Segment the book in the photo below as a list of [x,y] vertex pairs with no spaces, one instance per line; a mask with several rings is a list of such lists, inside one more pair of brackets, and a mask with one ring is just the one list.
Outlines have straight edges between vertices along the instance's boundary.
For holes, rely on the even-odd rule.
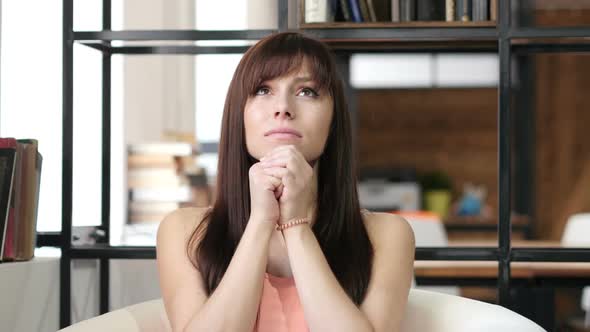
[[16,150],[17,146],[16,139],[12,138],[0,138],[0,261],[3,261],[5,243],[7,239],[7,228],[9,221],[14,218],[14,210],[11,206],[16,166]]
[[361,10],[360,12],[359,0],[348,0],[348,3],[350,7],[351,13],[351,15],[353,22],[357,22],[358,23],[363,21],[362,19]]
[[471,21],[471,8],[472,0],[456,0],[455,7],[455,11],[456,15],[455,19],[458,21],[464,22]]
[[176,188],[139,188],[130,190],[129,197],[132,201],[141,202],[141,201],[154,202],[191,202],[192,196],[191,188],[188,184],[184,186],[180,186]]
[[415,21],[416,19],[416,4],[415,0],[400,0],[400,21],[403,22]]
[[339,12],[339,16],[341,14],[343,20],[349,22],[347,21],[352,21],[352,17],[348,3],[348,0],[339,0],[338,4],[338,8],[337,12]]
[[321,23],[328,22],[333,20],[333,13],[330,4],[330,0],[305,0],[305,23]]
[[188,180],[186,176],[182,174],[178,174],[175,170],[171,169],[157,168],[150,169],[146,168],[147,169],[129,169],[127,176],[128,188],[175,188],[187,184]]
[[387,22],[391,21],[391,6],[392,0],[371,0],[373,5],[376,17],[376,21],[381,22]]
[[369,14],[371,22],[377,22],[377,18],[374,5],[373,2],[373,0],[367,0],[368,10],[369,8]]
[[371,19],[368,7],[367,0],[358,0],[359,6],[361,11],[361,15],[363,20],[363,22],[371,22]]
[[417,0],[417,21],[445,21],[445,2],[441,0]]
[[391,21],[394,22],[400,22],[400,0],[392,0],[391,3]]
[[15,255],[14,259],[20,261],[29,260],[34,257],[34,251],[36,243],[36,234],[38,199],[42,161],[42,157],[38,150],[38,141],[35,139],[18,139],[17,143],[22,144],[24,148],[23,151],[22,166],[21,187],[22,193],[20,197],[20,202],[17,202],[17,206],[20,206],[19,218],[15,221],[15,236],[16,240],[15,249]]
[[496,21],[497,19],[497,13],[498,9],[497,7],[498,5],[497,0],[490,0],[490,4],[489,8],[490,14],[490,20],[492,21]]
[[159,155],[146,155],[138,154],[136,155],[129,155],[127,161],[127,165],[129,169],[156,168],[162,168],[175,169],[179,171],[198,168],[198,160],[196,156],[185,156],[181,157],[177,156]]
[[447,22],[454,21],[455,19],[455,1],[457,0],[446,0],[445,7],[446,8],[445,13],[445,18]]
[[487,21],[488,19],[488,0],[472,0],[472,20],[475,21]]
[[2,260],[7,261],[11,261],[15,259],[16,255],[16,247],[18,244],[18,238],[16,235],[16,224],[22,219],[23,209],[23,200],[24,190],[22,185],[24,173],[24,153],[25,145],[17,140],[15,140],[16,144],[15,171],[12,192],[10,200],[10,215],[6,226],[5,243],[4,241]]
[[194,145],[189,143],[179,142],[155,142],[151,143],[142,143],[130,144],[128,147],[128,154],[150,154],[163,155],[182,156],[186,156],[197,155],[198,151]]

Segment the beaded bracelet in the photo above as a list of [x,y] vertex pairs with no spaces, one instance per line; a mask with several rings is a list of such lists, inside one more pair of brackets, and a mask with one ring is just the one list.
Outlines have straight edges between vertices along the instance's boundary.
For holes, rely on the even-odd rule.
[[309,224],[309,218],[295,218],[286,223],[282,224],[277,224],[275,228],[277,229],[275,230],[281,231],[293,226],[306,223]]

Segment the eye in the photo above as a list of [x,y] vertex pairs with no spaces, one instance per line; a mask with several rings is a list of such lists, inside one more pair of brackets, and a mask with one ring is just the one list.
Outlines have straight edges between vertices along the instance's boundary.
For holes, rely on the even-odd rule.
[[265,95],[269,93],[270,93],[270,89],[266,86],[262,86],[256,89],[255,95]]
[[317,92],[314,90],[310,88],[303,88],[299,93],[299,95],[302,95],[308,97],[317,97],[319,96]]

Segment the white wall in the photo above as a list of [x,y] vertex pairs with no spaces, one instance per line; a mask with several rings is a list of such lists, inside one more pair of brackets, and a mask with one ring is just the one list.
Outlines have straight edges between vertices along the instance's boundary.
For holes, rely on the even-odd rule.
[[[124,57],[124,82],[125,142],[131,144],[141,142],[161,140],[167,131],[179,131],[189,133],[194,133],[194,82],[193,57],[189,55],[138,55]],[[154,0],[147,3],[143,0],[126,0],[124,4],[124,29],[194,29],[194,0]]]

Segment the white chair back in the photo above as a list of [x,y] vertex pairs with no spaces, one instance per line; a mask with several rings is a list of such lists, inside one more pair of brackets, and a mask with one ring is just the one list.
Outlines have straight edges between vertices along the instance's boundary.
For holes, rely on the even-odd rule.
[[[561,244],[566,247],[590,247],[590,213],[580,213],[569,216],[564,231],[562,235]],[[590,327],[590,286],[583,288],[581,299],[581,306],[584,311],[586,311],[585,327]]]
[[[421,290],[411,289],[402,326],[402,332],[487,332],[508,331],[531,332],[545,332],[542,328],[528,319],[503,307],[456,296]],[[123,332],[170,332],[171,328],[161,299],[157,299],[130,306],[90,319],[78,323],[57,332],[101,332],[106,331]]]
[[[437,215],[433,213],[420,211],[412,212],[403,211],[396,213],[406,219],[412,228],[415,238],[416,247],[448,247],[448,237],[443,223]],[[418,289],[433,291],[453,295],[460,295],[460,288],[455,286],[416,286],[414,279],[411,287]]]

